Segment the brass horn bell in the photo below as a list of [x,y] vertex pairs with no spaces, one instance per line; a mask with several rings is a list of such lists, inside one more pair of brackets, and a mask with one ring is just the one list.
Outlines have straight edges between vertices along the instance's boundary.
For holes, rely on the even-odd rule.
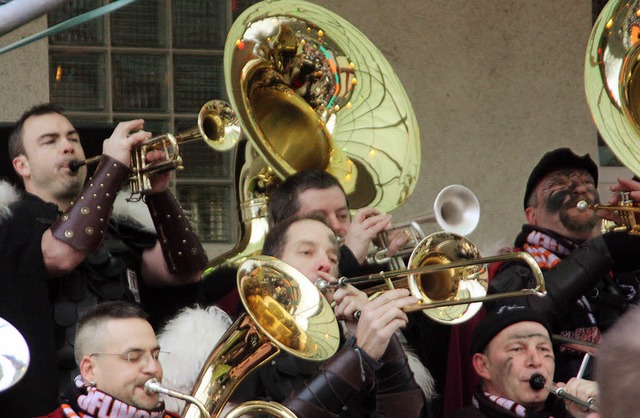
[[618,159],[636,175],[640,175],[640,69],[639,65],[640,57],[640,0],[629,1],[613,0],[608,2],[601,12],[593,27],[588,44],[585,60],[585,87],[588,103],[594,120],[601,135]]

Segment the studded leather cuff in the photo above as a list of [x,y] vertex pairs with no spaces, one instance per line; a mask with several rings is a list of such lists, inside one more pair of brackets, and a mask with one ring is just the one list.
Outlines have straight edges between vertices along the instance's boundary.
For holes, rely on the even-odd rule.
[[92,253],[96,251],[102,243],[115,198],[117,194],[129,176],[130,171],[128,166],[107,155],[102,155],[100,162],[93,175],[88,181],[83,190],[63,213],[59,219],[50,227],[53,236],[79,250],[83,250]]
[[190,224],[171,192],[167,190],[156,194],[147,195],[145,199],[150,211],[160,242],[165,259],[169,268],[172,273],[184,273],[193,272],[204,269],[208,261],[206,254]]

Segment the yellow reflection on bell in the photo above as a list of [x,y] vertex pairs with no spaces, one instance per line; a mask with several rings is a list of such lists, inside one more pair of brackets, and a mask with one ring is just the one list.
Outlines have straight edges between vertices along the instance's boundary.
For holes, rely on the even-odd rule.
[[376,153],[376,149],[372,148],[371,148],[369,152],[369,154],[371,157],[375,157]]
[[324,32],[323,30],[319,30],[318,32],[318,36],[322,37],[324,36]]

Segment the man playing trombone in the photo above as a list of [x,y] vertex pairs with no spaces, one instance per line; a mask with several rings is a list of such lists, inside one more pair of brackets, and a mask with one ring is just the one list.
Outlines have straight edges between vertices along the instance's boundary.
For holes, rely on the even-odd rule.
[[[546,317],[557,334],[598,344],[602,332],[611,326],[630,304],[637,304],[640,287],[635,274],[640,267],[637,255],[640,250],[640,239],[623,232],[602,234],[600,221],[595,211],[578,209],[578,203],[583,200],[589,205],[599,204],[599,197],[596,189],[598,177],[597,166],[588,155],[578,156],[566,147],[546,153],[530,174],[524,197],[524,206],[527,222],[515,241],[515,247],[528,252],[534,257],[543,271],[548,294],[542,298],[533,297],[505,302],[500,304],[525,304]],[[514,263],[504,263],[490,282],[490,292],[502,292],[532,286],[532,277],[529,269]],[[582,352],[562,349],[556,352],[556,379],[563,381],[576,374],[581,362]],[[585,376],[590,377],[592,368],[588,367]]]
[[[541,314],[519,306],[505,306],[483,319],[474,330],[471,341],[471,350],[474,371],[481,377],[481,382],[474,394],[474,405],[452,414],[450,418],[490,418],[517,417],[538,418],[549,417],[560,418],[569,417],[580,418],[588,416],[584,407],[573,402],[549,395],[549,390],[545,388],[545,383],[553,380],[555,362],[551,339],[551,327]],[[578,401],[596,400],[598,393],[598,386],[595,382],[573,378],[566,384],[558,384],[567,395],[576,397]]]
[[[293,392],[284,403],[299,416],[309,417],[330,416],[369,416],[374,412],[380,417],[402,416],[407,417],[429,416],[423,393],[415,381],[406,356],[395,334],[398,329],[406,325],[408,318],[400,308],[417,300],[404,289],[390,291],[370,302],[366,295],[353,287],[348,286],[326,294],[327,301],[336,303],[336,316],[346,322],[348,339],[343,340],[339,351],[323,364],[319,365],[282,353],[269,364],[260,368],[240,386],[234,401],[263,397],[280,402]],[[333,281],[338,273],[339,253],[337,240],[332,230],[319,218],[288,218],[275,226],[268,233],[262,254],[275,256],[298,270],[313,283],[318,279]]]
[[[32,362],[24,379],[12,389],[0,395],[0,416],[32,416],[49,412],[57,404],[58,388],[68,382],[72,371],[76,366],[73,357],[73,339],[77,317],[90,307],[105,300],[127,299],[152,303],[158,311],[170,310],[174,307],[158,297],[155,288],[197,282],[208,259],[192,228],[168,188],[170,172],[159,173],[151,178],[152,191],[144,197],[161,240],[152,232],[144,230],[136,221],[111,216],[115,197],[129,177],[131,152],[151,135],[143,130],[144,121],[140,119],[120,123],[103,145],[103,154],[92,178],[85,184],[86,166],[75,172],[70,167],[71,162],[85,159],[78,132],[57,107],[45,104],[31,108],[19,120],[9,137],[9,153],[15,170],[22,180],[26,192],[23,197],[9,206],[10,216],[0,221],[0,252],[4,255],[0,267],[0,316],[9,319],[23,333],[31,350]],[[152,151],[145,156],[150,163],[164,159],[163,151]]]

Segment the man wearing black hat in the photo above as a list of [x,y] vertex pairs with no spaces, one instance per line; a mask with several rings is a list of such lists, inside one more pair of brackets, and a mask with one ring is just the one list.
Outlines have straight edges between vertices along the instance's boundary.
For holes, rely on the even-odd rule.
[[[543,271],[548,292],[548,296],[506,301],[499,303],[524,305],[544,315],[551,325],[554,333],[595,343],[600,341],[601,334],[627,309],[628,305],[637,303],[640,289],[637,271],[640,267],[640,239],[625,233],[601,233],[601,222],[594,211],[577,209],[578,202],[584,200],[588,203],[600,203],[597,190],[598,168],[589,155],[578,156],[567,148],[560,148],[545,154],[533,170],[528,180],[524,197],[524,206],[527,222],[515,241],[516,250],[527,251],[534,257]],[[501,292],[534,286],[533,277],[529,268],[517,263],[504,263],[490,282],[490,292]],[[556,352],[556,380],[565,381],[575,375],[580,365],[583,353],[563,349]],[[591,365],[584,376],[591,377]]]
[[[474,330],[471,341],[471,350],[474,369],[482,380],[474,395],[474,406],[466,408],[453,414],[450,418],[465,418],[486,417],[491,418],[514,417],[553,417],[557,418],[570,417],[585,417],[586,413],[577,405],[549,395],[548,391],[543,387],[534,388],[530,381],[534,375],[539,375],[541,380],[552,382],[555,364],[551,340],[551,327],[544,317],[534,311],[518,306],[504,306],[484,318]],[[584,400],[598,395],[598,385],[594,382],[573,378],[566,385],[560,384],[566,392]]]

